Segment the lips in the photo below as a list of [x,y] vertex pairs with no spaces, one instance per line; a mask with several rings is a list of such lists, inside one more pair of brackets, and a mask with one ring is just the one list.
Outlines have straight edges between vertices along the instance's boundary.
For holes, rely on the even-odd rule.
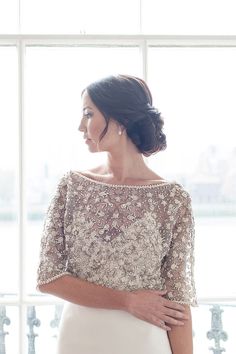
[[85,141],[85,143],[87,143],[91,141],[91,139],[86,138]]

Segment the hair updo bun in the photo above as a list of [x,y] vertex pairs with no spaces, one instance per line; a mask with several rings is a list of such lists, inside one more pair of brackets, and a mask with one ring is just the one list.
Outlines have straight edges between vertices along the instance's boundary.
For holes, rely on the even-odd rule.
[[141,118],[132,122],[132,121],[128,124],[127,129],[127,134],[140,151],[146,156],[150,156],[150,155],[162,150],[166,149],[167,146],[166,141],[166,137],[162,130],[164,122],[159,111],[148,103],[139,116]]
[[110,76],[92,83],[84,89],[82,93],[87,89],[88,94],[95,105],[104,116],[107,124],[101,135],[100,141],[106,133],[110,119],[113,118],[125,127],[128,136],[140,152],[145,156],[149,156],[159,151],[166,149],[167,145],[166,141],[166,137],[162,130],[164,122],[160,112],[152,104],[152,95],[146,83],[142,79],[128,75],[119,75],[115,76]]

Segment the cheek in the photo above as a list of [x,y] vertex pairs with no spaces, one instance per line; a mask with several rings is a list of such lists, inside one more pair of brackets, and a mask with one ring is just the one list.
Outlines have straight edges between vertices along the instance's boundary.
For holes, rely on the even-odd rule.
[[111,129],[111,130],[108,129],[106,133],[101,142],[102,143],[104,147],[111,147],[117,144],[117,143],[119,144],[120,142],[118,133]]
[[91,134],[95,134],[95,135],[99,132],[100,128],[99,129],[99,124],[98,124],[95,122],[91,120],[88,122],[88,123],[87,127],[89,131]]
[[104,126],[100,124],[96,123],[98,122],[92,122],[91,120],[90,125],[89,123],[87,127],[89,135],[93,141],[99,142],[99,139],[102,132],[105,127],[105,124]]
[[107,139],[114,141],[112,142],[116,141],[116,138],[119,138],[118,131],[117,125],[116,127],[114,124],[111,124],[108,128],[107,132],[106,136],[107,134]]

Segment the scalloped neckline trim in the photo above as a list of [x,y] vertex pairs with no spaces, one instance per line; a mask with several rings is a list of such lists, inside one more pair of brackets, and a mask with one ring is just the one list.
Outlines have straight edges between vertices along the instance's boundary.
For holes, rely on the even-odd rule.
[[166,186],[177,183],[175,180],[162,182],[161,183],[157,183],[142,185],[135,185],[117,184],[113,184],[100,181],[96,180],[86,176],[81,173],[77,171],[72,171],[71,169],[71,172],[76,174],[80,176],[80,177],[93,183],[107,186],[112,187],[119,187],[117,188],[124,187],[141,189],[144,188],[150,188],[157,187]]

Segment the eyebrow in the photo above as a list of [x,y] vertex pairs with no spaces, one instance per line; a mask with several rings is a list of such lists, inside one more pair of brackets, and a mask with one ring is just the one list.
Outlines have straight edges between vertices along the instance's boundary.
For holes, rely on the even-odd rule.
[[90,106],[87,106],[83,108],[83,111],[87,109],[87,108],[92,109]]

